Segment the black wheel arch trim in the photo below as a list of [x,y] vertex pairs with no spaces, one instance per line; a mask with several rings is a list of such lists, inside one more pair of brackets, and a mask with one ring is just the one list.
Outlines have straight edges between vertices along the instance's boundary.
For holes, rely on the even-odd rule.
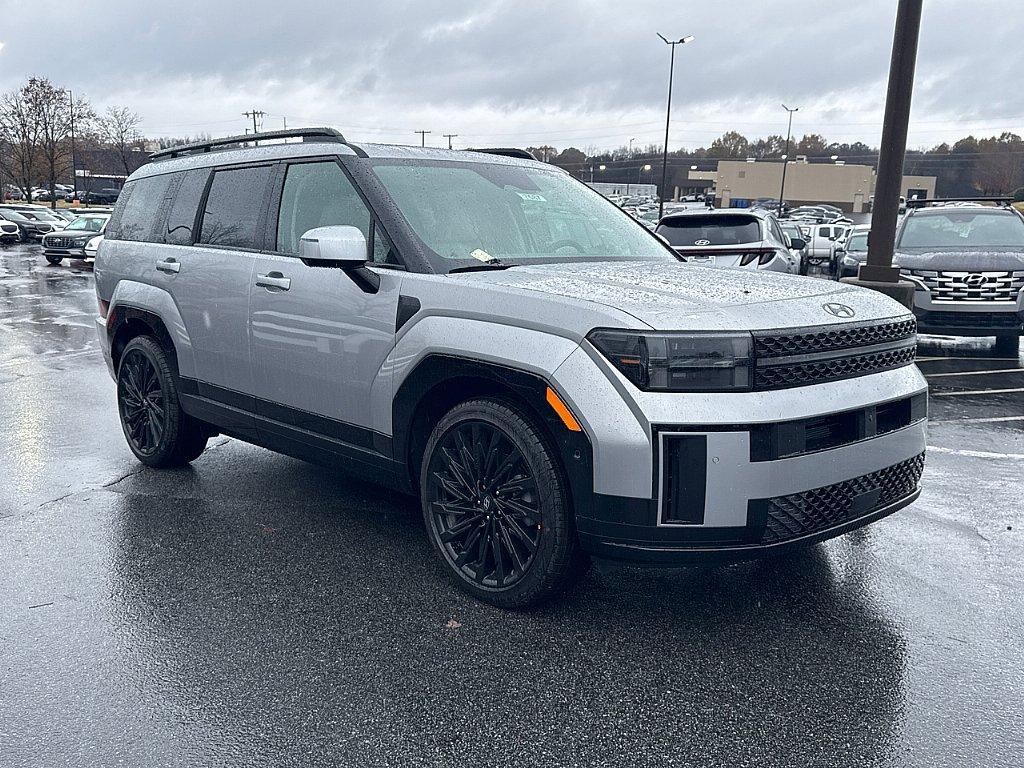
[[392,406],[392,450],[396,461],[405,462],[409,467],[409,490],[414,491],[418,488],[418,462],[414,461],[416,451],[425,446],[432,424],[423,429],[418,427],[417,420],[430,406],[431,393],[438,393],[438,387],[459,382],[476,382],[491,386],[480,391],[469,386],[463,394],[457,388],[444,393],[454,403],[466,398],[504,392],[511,393],[516,401],[528,409],[527,415],[542,427],[552,443],[568,482],[570,499],[579,515],[582,506],[593,493],[592,447],[585,432],[573,432],[567,429],[558,416],[546,403],[547,387],[559,392],[546,378],[537,373],[497,363],[454,355],[432,354],[422,359],[403,381],[394,395]]

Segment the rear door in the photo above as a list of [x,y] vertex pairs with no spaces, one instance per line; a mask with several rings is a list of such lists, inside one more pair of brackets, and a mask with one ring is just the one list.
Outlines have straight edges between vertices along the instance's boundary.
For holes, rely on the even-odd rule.
[[372,261],[389,266],[398,266],[385,236],[373,223],[371,212],[338,162],[332,159],[319,159],[282,165],[268,219],[268,248],[274,252],[261,254],[256,260],[250,287],[251,345],[259,429],[265,440],[294,450],[315,443],[328,450],[358,457],[361,450],[374,450],[369,394],[384,360],[394,343],[401,270],[379,268],[380,284],[377,292],[368,292],[339,268],[305,265],[298,257],[298,240],[307,230],[328,225],[357,226],[366,236]]
[[254,390],[249,347],[248,307],[249,287],[266,217],[265,211],[274,164],[217,168],[207,180],[208,171],[192,172],[184,179],[166,218],[164,259],[156,265],[166,276],[194,348],[197,394],[231,408],[251,411]]

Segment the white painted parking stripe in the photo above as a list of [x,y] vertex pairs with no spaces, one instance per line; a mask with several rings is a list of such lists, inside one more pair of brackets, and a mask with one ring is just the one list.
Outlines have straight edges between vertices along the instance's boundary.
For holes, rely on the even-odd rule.
[[1006,416],[1002,417],[988,417],[966,418],[961,419],[929,420],[929,425],[942,424],[967,423],[994,423],[1001,422],[1024,421],[1024,416]]
[[922,357],[918,356],[916,359],[917,362],[925,362],[947,360],[967,360],[976,361],[984,359],[990,361],[1008,361],[1017,362],[1020,357],[1002,358],[985,356],[985,357],[978,356],[968,357],[949,357],[945,356],[927,357]]
[[1013,393],[1024,392],[1024,387],[1019,388],[998,389],[984,390],[957,391],[947,392],[930,393],[930,397],[966,396],[975,395]]
[[975,458],[988,458],[1001,459],[1024,460],[1024,454],[1010,453],[1003,453],[957,449],[934,446],[927,446],[928,452],[949,454]]
[[946,372],[930,374],[925,374],[925,378],[964,376],[992,374],[998,374],[1018,372],[1024,372],[1024,368],[1013,368],[1011,369],[983,370],[956,372]]

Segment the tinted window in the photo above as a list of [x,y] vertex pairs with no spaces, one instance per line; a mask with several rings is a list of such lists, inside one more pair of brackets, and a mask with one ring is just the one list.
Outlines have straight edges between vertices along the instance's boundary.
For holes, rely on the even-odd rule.
[[736,245],[761,241],[760,224],[755,217],[744,215],[727,215],[691,215],[665,220],[657,228],[657,233],[667,238],[673,246]]
[[194,169],[183,174],[172,204],[168,213],[165,228],[164,241],[169,244],[187,245],[193,243],[193,230],[202,196],[209,176],[208,169]]
[[318,162],[292,165],[288,167],[278,217],[277,250],[289,254],[297,254],[299,240],[306,231],[322,226],[339,225],[356,226],[369,240],[370,213],[360,197],[339,166],[333,162]]
[[133,182],[126,203],[123,208],[115,239],[135,241],[145,241],[153,239],[155,224],[169,185],[173,177],[172,173],[138,179]]
[[867,239],[868,241],[868,233],[866,232],[852,234],[846,245],[846,250],[849,252],[866,252],[868,249]]
[[219,170],[214,173],[204,212],[199,242],[221,246],[247,248],[257,248],[259,237],[257,230],[264,196],[272,171],[271,165],[247,168]]

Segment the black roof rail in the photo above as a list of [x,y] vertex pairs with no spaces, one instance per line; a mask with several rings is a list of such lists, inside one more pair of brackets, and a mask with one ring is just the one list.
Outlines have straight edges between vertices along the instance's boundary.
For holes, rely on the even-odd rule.
[[936,204],[986,202],[995,203],[1004,206],[1008,206],[1015,200],[1010,196],[984,196],[980,197],[963,197],[941,198],[913,198],[906,201],[907,208],[921,208]]
[[526,150],[518,148],[471,148],[466,151],[509,157],[521,159],[535,160],[537,159],[533,154]]
[[348,145],[343,135],[335,129],[324,127],[279,130],[231,136],[171,147],[150,154],[150,160],[163,160],[193,154],[205,153],[215,149],[235,146],[247,143],[257,143],[261,141],[300,138],[304,142],[308,141],[333,142]]

